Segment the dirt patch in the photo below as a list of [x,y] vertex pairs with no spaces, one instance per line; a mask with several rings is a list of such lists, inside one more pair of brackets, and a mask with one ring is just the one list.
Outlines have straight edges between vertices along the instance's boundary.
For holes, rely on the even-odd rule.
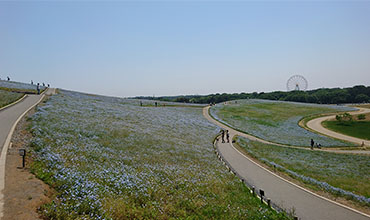
[[50,201],[49,197],[53,193],[49,186],[45,184],[30,173],[29,168],[30,163],[32,162],[29,156],[26,157],[26,167],[22,169],[22,158],[19,154],[19,149],[23,148],[28,151],[32,137],[27,128],[30,124],[26,119],[35,112],[31,110],[26,117],[22,118],[18,124],[13,135],[10,148],[9,148],[6,160],[5,182],[4,197],[4,219],[15,219],[20,220],[41,219],[37,211],[41,205]]
[[366,108],[370,108],[370,104],[359,104],[357,105],[352,105],[350,106],[357,107]]
[[366,113],[368,114],[363,114],[365,115],[365,119],[361,120],[358,119],[357,115],[353,118],[357,121],[370,121],[370,113]]

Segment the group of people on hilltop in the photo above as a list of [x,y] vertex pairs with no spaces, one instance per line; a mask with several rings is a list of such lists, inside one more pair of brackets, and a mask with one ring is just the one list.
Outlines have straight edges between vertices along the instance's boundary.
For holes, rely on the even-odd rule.
[[[40,83],[37,83],[37,92],[39,95],[41,90],[40,87]],[[10,81],[10,77],[8,75],[7,77],[7,81]],[[46,87],[45,83],[43,81],[42,86],[45,87]],[[31,81],[31,85],[34,85],[34,83],[32,79]],[[47,87],[50,88],[50,84],[47,84]],[[1,77],[0,79],[1,81]]]
[[[10,77],[8,75],[6,81],[10,81]],[[0,79],[1,81],[1,77]]]
[[227,143],[231,142],[229,140],[230,134],[229,136],[229,132],[227,129],[226,131],[222,129],[221,130],[221,137],[222,143],[225,143],[225,136],[226,138]]
[[[37,83],[37,94],[40,94],[40,83]],[[34,83],[32,79],[31,81],[31,85],[35,84]],[[47,87],[50,88],[50,84],[47,84]],[[42,83],[43,87],[45,87],[45,83]]]

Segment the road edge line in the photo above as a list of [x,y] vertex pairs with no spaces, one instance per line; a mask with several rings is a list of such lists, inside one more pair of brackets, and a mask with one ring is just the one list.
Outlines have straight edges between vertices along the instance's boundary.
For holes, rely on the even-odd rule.
[[290,184],[300,189],[317,197],[325,200],[329,202],[333,203],[342,207],[350,210],[357,213],[370,218],[370,215],[367,214],[353,208],[347,206],[343,204],[337,202],[330,199],[317,194],[309,190],[290,181],[274,173],[273,172],[257,163],[241,152],[231,143],[230,143],[231,145],[234,149],[235,150],[244,157],[266,171],[273,175]]
[[27,94],[24,94],[23,96],[14,102],[11,103],[7,105],[0,108],[0,111],[4,110],[20,102],[26,98],[27,96]]
[[[327,201],[342,207],[354,212],[362,215],[366,217],[370,218],[370,215],[367,214],[355,209],[327,198],[317,194],[292,182],[276,174],[264,167],[259,164],[251,159],[247,156],[238,150],[233,144],[234,143],[230,143],[230,144],[237,152],[250,161],[255,164],[259,167],[271,174],[292,185],[302,190],[315,196],[319,198]],[[236,131],[236,130],[227,126],[223,124],[224,126],[228,127],[228,128]],[[210,116],[207,110],[205,112]],[[213,120],[218,121],[216,120],[211,117]],[[239,135],[235,134],[237,135],[235,136],[241,136]],[[206,107],[204,108],[208,108],[210,107]],[[233,139],[233,137],[230,138]]]
[[19,122],[30,110],[36,106],[44,99],[45,95],[45,93],[43,93],[41,97],[35,104],[30,107],[20,115],[16,121],[13,125],[6,139],[1,152],[0,161],[0,219],[2,219],[4,215],[3,210],[4,212],[4,204],[5,204],[3,191],[5,188],[5,174],[6,158],[8,149],[11,139],[16,127]]

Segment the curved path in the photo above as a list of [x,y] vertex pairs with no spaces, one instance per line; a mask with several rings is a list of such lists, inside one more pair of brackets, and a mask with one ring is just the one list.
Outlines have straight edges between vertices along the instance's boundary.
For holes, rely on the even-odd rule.
[[[265,196],[271,199],[271,201],[279,206],[279,207],[289,211],[293,209],[298,217],[303,220],[346,220],[350,219],[363,220],[369,220],[370,216],[348,207],[325,198],[309,191],[280,177],[274,173],[259,165],[240,152],[230,143],[224,143],[216,142],[216,146],[221,155],[240,176],[247,180],[248,183],[255,186],[257,190],[262,189],[265,191]],[[229,130],[231,140],[236,135],[243,136],[255,140],[262,140],[255,137],[240,132],[228,127],[212,118],[208,112],[209,107],[205,107],[203,110],[203,115],[211,122],[224,129]]]
[[23,100],[0,111],[0,147],[2,147],[1,151],[0,160],[0,218],[4,217],[3,216],[3,211],[4,199],[3,190],[5,186],[5,167],[7,151],[9,146],[12,135],[17,124],[20,120],[25,114],[39,103],[41,102],[45,94],[50,95],[55,93],[55,89],[47,89],[43,94],[39,95],[27,95]]
[[[271,142],[242,132],[237,131],[218,121],[214,119],[210,116],[208,111],[210,107],[208,106],[203,109],[203,114],[208,120],[222,128],[235,131],[239,137],[240,136],[247,138],[251,140],[256,141],[267,144],[275,145],[276,146],[294,148],[306,150],[311,150],[311,149],[307,147],[303,147],[287,145]],[[358,154],[369,154],[370,156],[370,151],[366,150],[341,150],[328,148],[318,149],[315,148],[315,151],[320,151],[336,153]]]
[[[322,122],[327,120],[331,120],[335,119],[335,115],[330,115],[332,116],[326,116],[313,119],[307,122],[306,125],[309,128],[319,133],[332,137],[346,141],[361,145],[363,142],[365,146],[370,146],[370,141],[350,136],[335,132],[331,130],[327,129],[322,126]],[[366,108],[359,108],[358,107],[359,111],[353,112],[349,112],[349,114],[354,115],[370,113],[370,109]]]

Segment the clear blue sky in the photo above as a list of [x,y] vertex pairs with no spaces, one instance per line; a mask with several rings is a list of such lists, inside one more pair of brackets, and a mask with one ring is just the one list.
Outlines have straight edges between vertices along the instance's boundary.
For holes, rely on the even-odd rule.
[[359,84],[370,85],[370,1],[326,2],[237,2],[152,2],[0,2],[0,78],[4,78],[8,75],[14,80],[27,82],[31,80],[50,83],[55,87],[100,94],[117,96],[199,94],[230,92],[244,92],[285,90],[286,81],[291,75],[298,74],[304,75],[309,83],[309,89],[325,87],[347,87]]

